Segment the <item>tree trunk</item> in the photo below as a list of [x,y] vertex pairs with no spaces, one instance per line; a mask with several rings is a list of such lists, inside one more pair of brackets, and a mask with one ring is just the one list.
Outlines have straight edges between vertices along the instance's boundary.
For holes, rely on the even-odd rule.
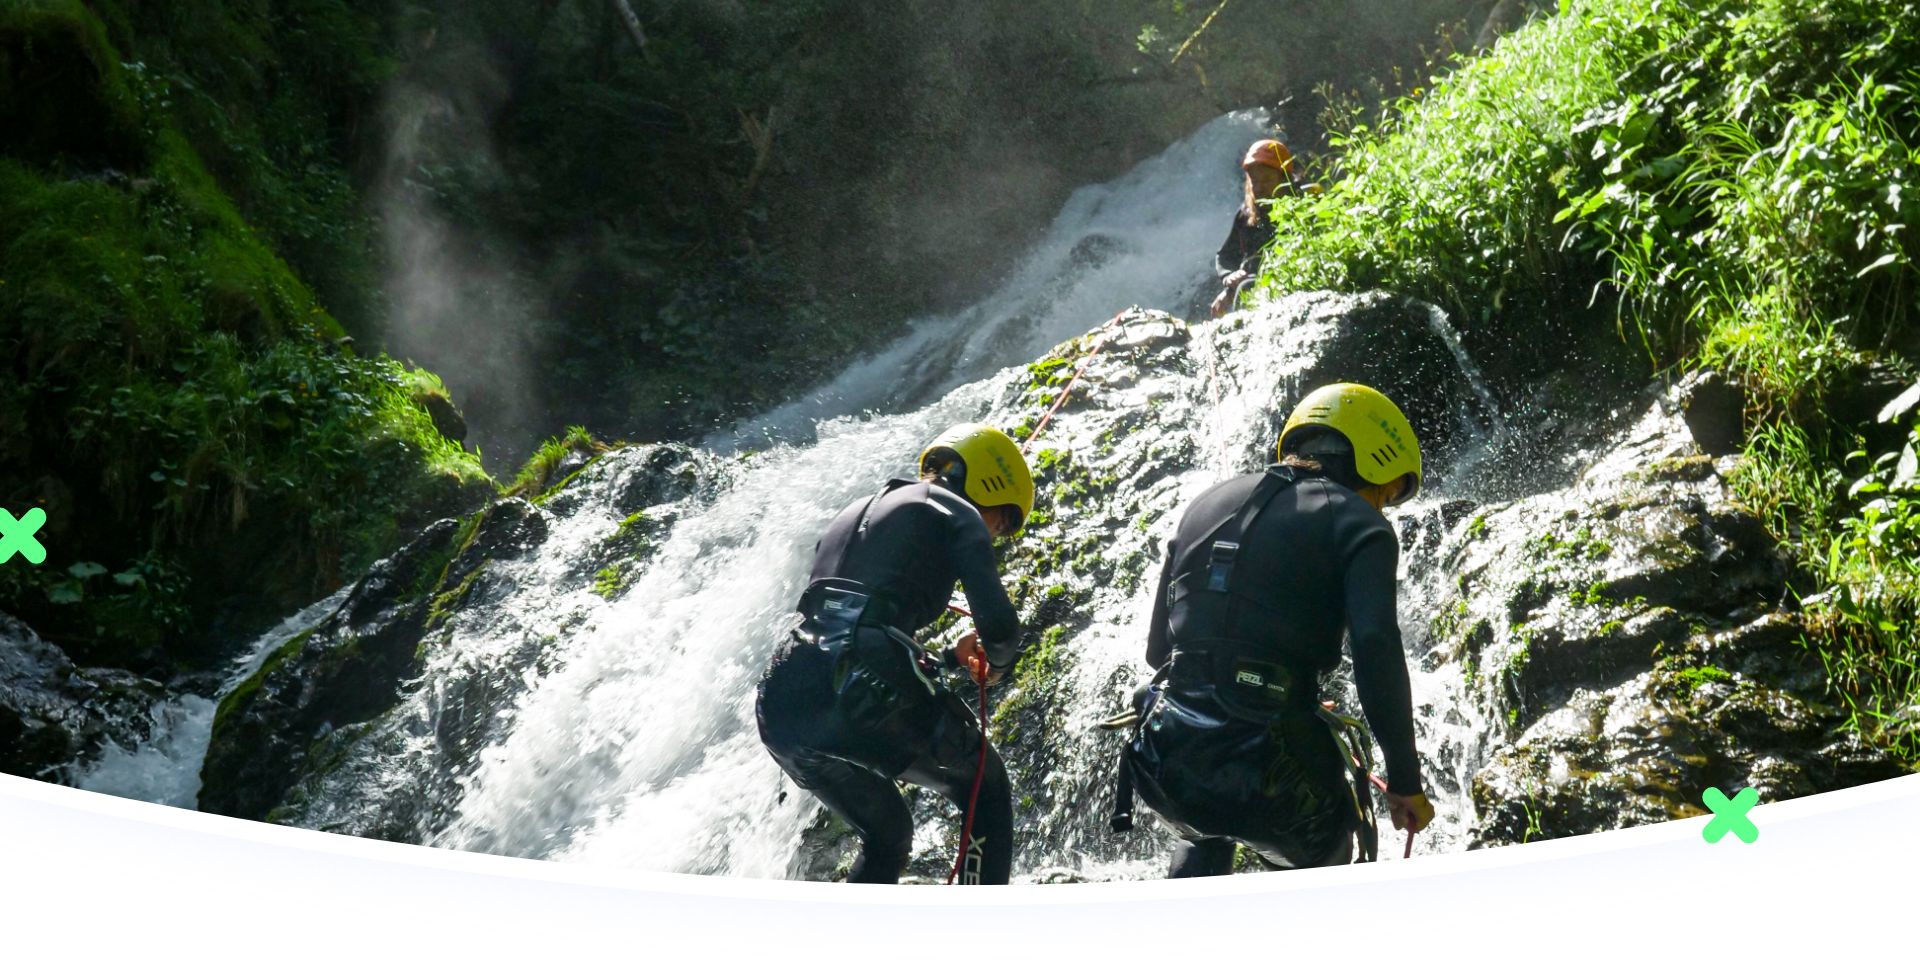
[[640,21],[628,0],[612,0],[613,5],[641,54],[650,58],[647,48],[647,39]]

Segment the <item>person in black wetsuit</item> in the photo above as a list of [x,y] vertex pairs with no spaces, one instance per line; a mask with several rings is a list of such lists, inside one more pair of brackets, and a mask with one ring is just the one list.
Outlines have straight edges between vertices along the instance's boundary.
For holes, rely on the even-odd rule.
[[1281,435],[1279,464],[1214,486],[1189,506],[1169,547],[1149,630],[1147,660],[1162,675],[1135,696],[1142,718],[1125,753],[1139,796],[1184,837],[1170,864],[1173,878],[1231,872],[1236,840],[1280,867],[1311,867],[1349,861],[1354,834],[1370,834],[1371,799],[1318,695],[1318,676],[1338,666],[1343,631],[1348,637],[1359,698],[1386,760],[1389,807],[1395,828],[1424,828],[1434,813],[1422,790],[1396,606],[1397,537],[1380,509],[1411,497],[1420,483],[1420,455],[1412,428],[1388,397],[1361,385],[1336,384],[1313,392],[1297,406]]
[[1275,236],[1275,227],[1263,204],[1286,194],[1299,194],[1317,190],[1317,186],[1295,184],[1292,155],[1282,142],[1266,138],[1250,146],[1240,163],[1245,174],[1244,201],[1236,213],[1229,235],[1216,254],[1215,275],[1222,289],[1210,305],[1211,316],[1218,317],[1232,310],[1241,289],[1259,272],[1261,253]]
[[[759,687],[756,715],[762,740],[783,770],[855,830],[862,843],[849,882],[897,883],[910,855],[912,820],[895,779],[934,789],[964,810],[979,774],[978,805],[966,858],[967,883],[1004,884],[1011,878],[1012,802],[1006,768],[991,748],[980,771],[981,733],[974,712],[940,682],[941,669],[967,667],[977,680],[997,681],[1020,656],[1021,625],[995,567],[990,539],[1016,532],[1031,511],[1034,490],[1030,471],[1016,444],[997,428],[962,423],[938,437],[921,456],[921,480],[893,479],[873,497],[859,499],[838,513],[817,545],[809,584],[798,605],[804,621],[776,651]],[[911,635],[943,614],[957,579],[966,593],[975,630],[939,657],[921,647]]]

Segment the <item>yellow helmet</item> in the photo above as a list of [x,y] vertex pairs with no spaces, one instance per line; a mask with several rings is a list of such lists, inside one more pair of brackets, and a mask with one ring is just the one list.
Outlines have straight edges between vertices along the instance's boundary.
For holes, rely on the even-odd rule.
[[963,493],[977,507],[1012,506],[1020,513],[1013,529],[1018,530],[1031,513],[1035,490],[1030,470],[1020,449],[1007,434],[995,428],[977,423],[961,423],[950,427],[930,443],[920,456],[919,464],[922,474],[930,470],[943,473],[955,459],[963,470]]
[[1356,473],[1368,483],[1385,486],[1410,475],[1412,481],[1392,501],[1397,504],[1411,498],[1420,487],[1422,467],[1419,444],[1409,421],[1391,399],[1370,387],[1352,383],[1338,383],[1322,387],[1307,395],[1294,409],[1281,433],[1278,450],[1281,457],[1298,450],[1312,433],[1296,432],[1313,426],[1324,427],[1339,434],[1351,446]]

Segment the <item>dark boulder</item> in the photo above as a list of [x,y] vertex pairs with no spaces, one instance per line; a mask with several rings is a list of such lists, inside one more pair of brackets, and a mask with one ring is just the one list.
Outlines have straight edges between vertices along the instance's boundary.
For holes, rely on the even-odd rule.
[[60,648],[41,639],[33,630],[11,616],[0,614],[0,772],[59,782],[72,778],[74,768],[93,759],[109,741],[130,747],[150,738],[152,706],[165,694],[159,683],[123,670],[75,667]]
[[462,528],[456,520],[435,522],[398,553],[375,564],[334,613],[279,647],[260,669],[221,701],[202,773],[201,810],[247,818],[262,819],[296,779],[315,740],[329,731],[373,717],[397,701],[399,685],[415,666],[419,643],[429,617],[429,594],[437,585]]

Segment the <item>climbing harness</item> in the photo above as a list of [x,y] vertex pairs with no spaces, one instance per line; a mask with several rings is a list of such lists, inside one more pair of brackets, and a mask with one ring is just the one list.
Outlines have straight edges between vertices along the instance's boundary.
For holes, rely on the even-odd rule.
[[1346,760],[1350,763],[1352,776],[1352,804],[1356,814],[1360,862],[1371,862],[1377,860],[1379,835],[1368,781],[1378,782],[1384,794],[1385,784],[1372,773],[1371,744],[1360,720],[1336,712],[1332,701],[1322,701],[1315,712],[1329,726]]
[[[1223,709],[1240,717],[1259,717],[1262,700],[1280,706],[1299,692],[1288,667],[1266,659],[1229,639],[1191,641],[1175,647],[1173,658],[1137,700],[1135,708],[1099,724],[1105,730],[1129,729],[1132,735],[1121,750],[1109,826],[1116,834],[1133,828],[1134,792],[1133,751],[1151,714],[1140,706],[1171,698],[1158,686],[1163,679],[1213,682]],[[1231,632],[1238,602],[1258,607],[1261,602],[1235,590],[1234,573],[1243,538],[1274,499],[1297,481],[1286,467],[1270,468],[1234,516],[1222,522],[1198,545],[1205,550],[1167,583],[1167,609],[1180,605],[1207,606],[1208,599],[1219,601],[1218,626]],[[1378,853],[1378,831],[1369,781],[1385,790],[1385,783],[1372,773],[1371,745],[1361,721],[1334,711],[1332,702],[1316,702],[1312,710],[1327,727],[1351,771],[1349,795],[1360,862],[1375,861]]]
[[[1387,782],[1373,772],[1369,737],[1358,719],[1334,711],[1332,702],[1326,701],[1316,709],[1317,716],[1328,725],[1351,768],[1353,776],[1352,802],[1356,815],[1360,862],[1376,861],[1378,846],[1378,831],[1369,786],[1377,787],[1383,795],[1387,793]],[[1133,830],[1135,796],[1132,769],[1127,760],[1127,749],[1123,747],[1115,779],[1113,801],[1109,819],[1110,832],[1118,834]],[[1147,720],[1140,710],[1131,709],[1096,724],[1096,728],[1103,731],[1132,731],[1128,744],[1138,737],[1138,730]],[[1415,833],[1409,829],[1402,858],[1410,858]]]

